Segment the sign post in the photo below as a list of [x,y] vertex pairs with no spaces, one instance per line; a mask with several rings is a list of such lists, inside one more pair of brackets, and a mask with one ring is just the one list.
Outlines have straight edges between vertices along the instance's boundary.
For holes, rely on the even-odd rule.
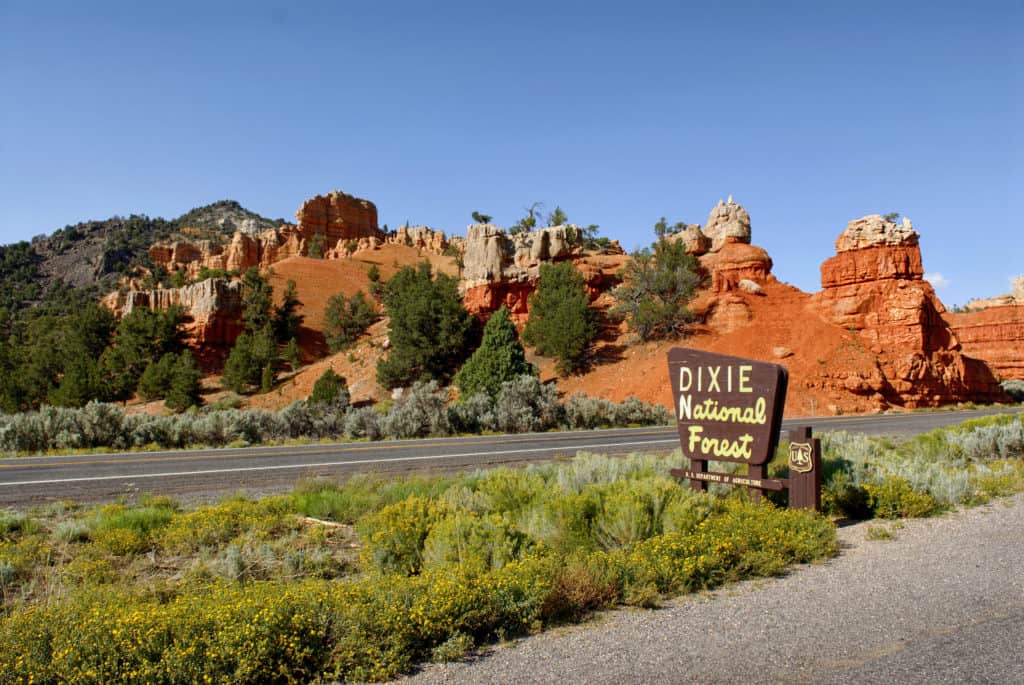
[[[781,365],[683,348],[673,348],[668,354],[669,374],[672,386],[677,424],[683,455],[689,462],[689,469],[673,469],[672,476],[689,479],[692,489],[705,490],[710,482],[748,486],[754,498],[759,498],[761,489],[780,490],[790,488],[790,507],[820,509],[820,442],[810,437],[810,428],[803,429],[797,437],[805,442],[792,442],[790,462],[791,479],[771,479],[767,477],[767,464],[774,455],[778,445],[789,372]],[[722,461],[747,464],[747,475],[728,474],[708,471],[708,461]]]

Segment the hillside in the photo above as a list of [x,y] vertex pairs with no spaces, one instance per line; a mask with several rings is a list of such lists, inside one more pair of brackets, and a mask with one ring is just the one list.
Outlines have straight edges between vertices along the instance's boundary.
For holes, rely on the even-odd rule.
[[[608,315],[628,257],[614,241],[586,241],[577,227],[567,224],[512,234],[489,223],[469,226],[465,240],[420,225],[386,233],[378,228],[375,204],[337,191],[304,201],[293,225],[264,219],[227,200],[199,208],[170,221],[137,217],[79,224],[45,238],[0,249],[0,277],[7,306],[30,304],[62,280],[98,292],[110,291],[102,302],[119,317],[136,307],[182,307],[193,353],[212,384],[242,328],[239,275],[253,266],[265,274],[278,302],[289,281],[294,281],[304,320],[298,335],[303,365],[295,374],[283,372],[272,392],[245,397],[246,405],[278,409],[309,394],[316,379],[329,367],[347,379],[355,402],[378,401],[391,395],[375,381],[376,363],[388,350],[387,320],[377,323],[353,348],[331,356],[324,340],[324,315],[330,296],[369,290],[368,271],[374,266],[386,282],[400,268],[428,260],[435,271],[459,276],[466,308],[482,322],[501,306],[507,306],[517,327],[525,325],[542,264],[569,261],[583,276],[592,306],[600,312],[601,332],[584,372],[561,379],[552,362],[528,351],[529,358],[565,396],[581,392],[618,401],[632,395],[648,402],[671,404],[666,361],[667,349],[678,345],[774,362],[786,366],[790,373],[788,415],[813,415],[866,412],[964,402],[1006,400],[998,380],[1018,377],[1024,367],[1024,308],[1015,294],[991,300],[991,308],[967,314],[949,314],[925,279],[916,232],[907,220],[900,225],[873,214],[850,222],[836,240],[836,255],[822,264],[822,290],[808,294],[775,279],[769,254],[751,243],[751,218],[731,197],[715,206],[704,225],[679,223],[665,236],[695,257],[704,280],[691,307],[696,317],[684,340],[638,344],[626,323]],[[180,288],[161,287],[148,273],[186,284]],[[62,373],[54,366],[46,382],[58,384]]]
[[138,215],[81,222],[32,239],[0,248],[0,306],[16,309],[38,303],[51,288],[60,284],[86,290],[98,296],[117,286],[118,280],[138,267],[149,269],[153,267],[147,251],[155,243],[181,236],[201,236],[223,242],[237,230],[262,230],[275,227],[278,223],[242,208],[237,202],[227,200],[191,210],[174,220]]

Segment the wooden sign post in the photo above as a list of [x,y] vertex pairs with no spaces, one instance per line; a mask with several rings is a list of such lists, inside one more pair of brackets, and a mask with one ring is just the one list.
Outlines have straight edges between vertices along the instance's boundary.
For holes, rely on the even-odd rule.
[[[780,490],[790,488],[790,507],[820,509],[820,442],[811,438],[809,428],[802,429],[797,437],[804,442],[791,442],[790,479],[771,479],[767,477],[767,464],[774,455],[778,445],[789,372],[781,365],[683,348],[672,348],[668,357],[678,430],[683,454],[689,461],[689,469],[672,469],[672,476],[689,479],[693,489],[706,490],[709,482],[739,485],[751,488],[752,497],[759,498],[761,489]],[[747,464],[747,475],[728,474],[708,471],[708,461],[723,461]]]

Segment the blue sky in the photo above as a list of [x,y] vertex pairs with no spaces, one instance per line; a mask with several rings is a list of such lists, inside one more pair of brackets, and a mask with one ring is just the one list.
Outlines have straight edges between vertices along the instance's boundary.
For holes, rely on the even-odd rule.
[[563,207],[575,223],[595,223],[630,249],[650,243],[657,218],[704,223],[714,202],[731,194],[752,214],[753,241],[770,251],[778,278],[810,291],[819,288],[819,267],[848,221],[869,213],[902,212],[919,229],[926,271],[943,275],[939,293],[948,306],[1009,291],[1009,277],[1024,272],[1022,106],[1024,99],[1024,4],[1017,2],[523,2],[94,3],[0,0],[0,242],[14,242],[82,220],[134,213],[174,217],[195,206],[230,197],[262,215],[291,218],[304,199],[336,188],[372,200],[391,228],[409,221],[463,234],[473,209],[492,215],[500,225],[513,224],[535,200]]

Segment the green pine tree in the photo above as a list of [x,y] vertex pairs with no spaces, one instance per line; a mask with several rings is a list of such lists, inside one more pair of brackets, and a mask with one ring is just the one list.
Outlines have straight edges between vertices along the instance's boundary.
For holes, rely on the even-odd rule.
[[248,333],[242,333],[237,339],[226,361],[222,374],[222,385],[238,393],[242,393],[248,391],[250,387],[255,384],[253,377],[253,369],[261,368],[253,365],[253,336]]
[[329,298],[325,314],[325,338],[332,353],[350,346],[374,323],[380,318],[374,306],[361,290],[355,293],[350,299],[340,293]]
[[99,358],[99,365],[111,399],[120,400],[128,399],[135,391],[142,375],[150,364],[160,360],[165,354],[175,354],[183,348],[183,334],[179,328],[183,313],[177,308],[171,308],[165,311],[157,311],[147,308],[136,308],[119,322],[111,347],[107,348]]
[[654,226],[658,239],[653,246],[653,250],[647,248],[634,252],[622,273],[624,283],[611,292],[618,302],[611,312],[625,316],[630,327],[641,340],[676,339],[682,336],[693,318],[688,306],[702,280],[696,258],[688,253],[684,242],[666,239],[667,223],[662,219]]
[[301,349],[295,337],[292,337],[285,346],[282,356],[288,363],[291,371],[293,373],[297,371],[301,362]]
[[273,365],[277,358],[277,347],[269,326],[255,333],[244,333],[240,335],[226,361],[222,377],[222,381],[225,386],[239,393],[247,392],[257,388],[261,389],[265,386],[264,379],[267,368],[270,372],[269,386],[272,387],[274,380],[274,372]]
[[523,336],[524,341],[535,347],[538,354],[556,359],[556,371],[563,375],[577,372],[584,367],[591,346],[598,332],[596,312],[590,308],[584,278],[569,261],[556,264],[541,264],[537,290],[529,297],[530,314]]
[[173,371],[179,356],[169,352],[156,361],[150,363],[140,378],[138,385],[138,395],[147,400],[153,400],[165,397],[171,386]]
[[69,361],[65,368],[59,385],[49,393],[48,399],[49,403],[57,406],[80,407],[92,400],[100,398],[104,392],[102,383],[96,361],[88,356],[83,355]]
[[288,280],[281,304],[275,307],[272,322],[274,337],[279,343],[283,343],[298,336],[300,327],[305,317],[297,311],[302,304],[297,296],[295,280]]
[[525,354],[517,332],[512,322],[507,308],[503,305],[488,321],[484,329],[481,345],[466,362],[455,376],[454,381],[462,396],[467,398],[480,392],[485,392],[495,398],[504,382],[524,374],[537,375],[536,369],[526,361]]
[[242,316],[246,330],[253,334],[271,325],[272,297],[272,288],[256,267],[250,267],[242,277]]
[[447,383],[462,358],[473,327],[472,319],[464,307],[458,291],[458,280],[444,274],[432,275],[430,264],[425,262],[415,267],[407,266],[399,270],[387,284],[384,299],[385,310],[389,318],[389,336],[391,348],[387,357],[377,363],[377,378],[382,385],[389,388],[410,385],[418,380],[436,380]]
[[190,407],[201,405],[201,371],[197,368],[192,353],[187,350],[178,355],[172,368],[170,382],[165,399],[165,406],[175,411],[182,411]]

